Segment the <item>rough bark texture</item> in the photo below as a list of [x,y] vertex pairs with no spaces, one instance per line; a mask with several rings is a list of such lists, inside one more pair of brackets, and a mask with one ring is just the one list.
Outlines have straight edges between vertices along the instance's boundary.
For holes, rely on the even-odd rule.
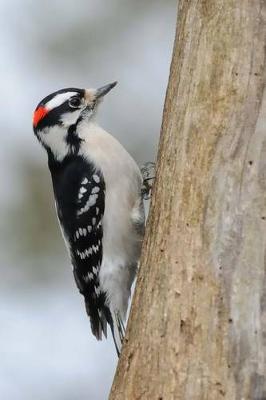
[[176,37],[164,113],[158,160],[157,180],[154,191],[139,275],[125,341],[109,400],[152,400],[239,399],[266,400],[266,267],[265,263],[266,225],[266,100],[265,85],[266,0],[179,0],[179,6]]

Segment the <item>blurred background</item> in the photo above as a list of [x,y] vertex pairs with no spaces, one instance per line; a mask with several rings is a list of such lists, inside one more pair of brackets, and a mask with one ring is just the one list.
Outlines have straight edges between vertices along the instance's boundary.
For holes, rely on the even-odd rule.
[[46,155],[33,135],[31,122],[33,110],[41,99],[51,92],[64,87],[98,87],[118,79],[119,84],[106,98],[99,112],[99,123],[117,137],[139,163],[154,160],[158,143],[165,92],[168,78],[176,21],[176,0],[77,0],[73,2],[62,0],[48,0],[40,2],[29,0],[0,0],[0,44],[1,48],[0,75],[2,95],[0,100],[1,138],[0,254],[0,400],[7,400],[62,400],[102,400],[107,399],[115,370],[117,359],[112,340],[97,342],[91,334],[82,299],[75,286],[67,254],[57,225]]

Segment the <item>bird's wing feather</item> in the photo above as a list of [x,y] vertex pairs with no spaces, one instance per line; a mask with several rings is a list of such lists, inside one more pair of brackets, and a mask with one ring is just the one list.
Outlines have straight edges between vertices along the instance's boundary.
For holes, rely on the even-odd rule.
[[103,253],[102,241],[103,237],[103,228],[102,223],[105,206],[105,184],[103,176],[101,172],[94,169],[82,161],[80,164],[70,164],[61,175],[59,180],[54,178],[54,189],[56,197],[56,202],[57,212],[63,235],[71,257],[73,267],[73,271],[76,283],[80,292],[85,298],[86,311],[90,318],[92,332],[98,340],[102,339],[102,334],[107,335],[107,322],[110,326],[118,355],[119,354],[124,334],[124,327],[123,330],[117,316],[109,307],[105,291],[102,290],[99,280],[99,273],[102,261]]
[[68,208],[75,211],[70,213],[67,212],[68,205],[65,203],[63,208],[57,207],[58,215],[60,222],[69,250],[73,267],[73,271],[76,283],[80,292],[85,298],[86,309],[91,321],[91,328],[93,333],[98,339],[102,339],[102,332],[106,335],[109,312],[106,306],[106,295],[101,291],[99,283],[99,272],[102,260],[102,243],[103,233],[102,220],[104,212],[105,202],[105,185],[101,172],[93,171],[89,170],[80,175],[76,193],[69,194],[68,198],[71,198],[71,207]]

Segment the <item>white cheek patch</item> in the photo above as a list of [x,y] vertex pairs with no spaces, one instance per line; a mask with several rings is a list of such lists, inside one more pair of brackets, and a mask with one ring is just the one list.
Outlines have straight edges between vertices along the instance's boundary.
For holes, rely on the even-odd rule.
[[66,142],[66,138],[67,132],[63,127],[58,126],[54,126],[52,127],[46,128],[43,130],[37,131],[37,133],[39,137],[43,144],[50,148],[53,152],[55,157],[59,160],[64,158],[68,152],[68,147]]
[[61,105],[67,100],[74,95],[77,95],[77,92],[71,91],[67,92],[66,92],[58,94],[48,102],[45,105],[45,107],[49,110],[51,110]]
[[79,117],[81,112],[78,108],[78,110],[62,114],[60,120],[64,126],[69,126],[75,124]]

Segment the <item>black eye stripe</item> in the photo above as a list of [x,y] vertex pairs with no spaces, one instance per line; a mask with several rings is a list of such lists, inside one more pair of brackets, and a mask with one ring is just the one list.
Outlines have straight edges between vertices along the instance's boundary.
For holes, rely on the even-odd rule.
[[77,108],[71,107],[69,105],[67,99],[67,101],[60,105],[61,106],[56,107],[48,112],[43,119],[39,122],[38,127],[40,130],[44,128],[51,127],[57,125],[62,125],[61,118],[63,115],[68,113],[77,111]]

